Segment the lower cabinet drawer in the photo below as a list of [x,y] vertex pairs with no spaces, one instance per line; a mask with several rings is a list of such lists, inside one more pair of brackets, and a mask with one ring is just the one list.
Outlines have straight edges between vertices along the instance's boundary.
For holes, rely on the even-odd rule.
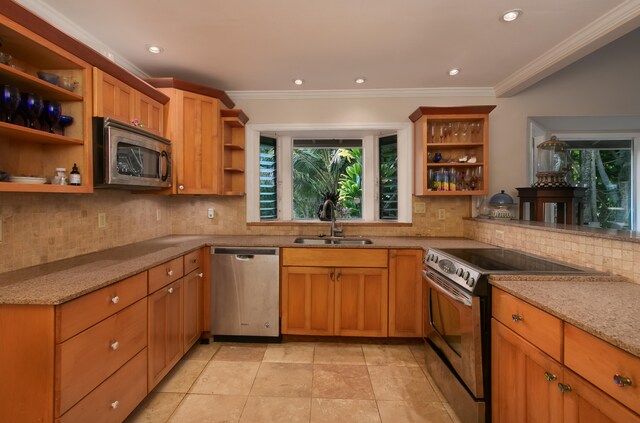
[[145,298],[116,314],[59,345],[55,348],[58,364],[56,368],[56,389],[59,393],[56,403],[56,416],[62,415],[87,394],[106,379],[147,345],[147,299]]
[[147,349],[145,348],[73,407],[58,420],[61,423],[89,422],[94,423],[118,423],[123,421],[145,397],[147,392],[146,376],[147,362]]
[[640,415],[640,358],[626,352],[569,324],[565,324],[565,365],[588,381]]

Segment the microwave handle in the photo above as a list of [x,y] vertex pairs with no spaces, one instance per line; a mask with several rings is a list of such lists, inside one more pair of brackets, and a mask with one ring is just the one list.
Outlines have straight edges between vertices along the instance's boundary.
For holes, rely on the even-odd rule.
[[161,175],[161,179],[163,182],[167,180],[170,171],[169,168],[170,167],[169,162],[169,158],[167,152],[163,150],[161,153],[160,158],[160,169],[163,169],[162,165],[163,159],[166,161],[166,169],[165,173]]

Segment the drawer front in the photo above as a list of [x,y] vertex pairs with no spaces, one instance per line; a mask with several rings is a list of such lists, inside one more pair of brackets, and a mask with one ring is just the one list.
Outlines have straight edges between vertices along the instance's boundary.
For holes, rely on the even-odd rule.
[[101,383],[146,346],[147,342],[147,299],[145,298],[127,308],[61,344],[56,347],[56,352],[58,363],[56,370],[56,389],[59,393],[56,404],[56,416],[64,413],[83,397]]
[[57,307],[57,344],[62,342],[125,308],[143,298],[147,296],[147,271],[136,275],[88,294]]
[[492,310],[492,314],[494,318],[527,340],[557,361],[562,363],[563,322],[559,319],[501,290],[493,288]]
[[152,293],[159,289],[180,278],[184,275],[184,270],[183,257],[179,257],[175,259],[155,267],[149,270],[149,281],[148,283],[149,287],[148,292]]
[[384,268],[388,267],[388,249],[359,249],[337,248],[284,248],[282,251],[282,264],[285,266],[302,266],[325,267],[371,267]]
[[118,423],[123,421],[145,397],[147,392],[146,378],[147,358],[147,349],[145,348],[136,355],[128,362],[66,413],[59,419],[60,423],[90,422],[95,423]]
[[[630,354],[608,343],[569,324],[565,324],[565,365],[585,379],[634,411],[640,414],[640,358]],[[623,384],[623,378],[629,378],[630,385]],[[614,379],[618,381],[620,385],[615,383]]]
[[202,263],[202,251],[203,250],[199,249],[190,253],[189,253],[184,256],[184,274],[188,274],[197,269],[201,267]]

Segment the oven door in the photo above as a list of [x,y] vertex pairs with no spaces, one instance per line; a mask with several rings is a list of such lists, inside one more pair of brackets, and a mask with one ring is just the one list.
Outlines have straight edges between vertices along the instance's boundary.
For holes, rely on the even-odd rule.
[[426,322],[425,335],[440,351],[471,393],[477,399],[484,399],[482,356],[482,338],[480,297],[471,295],[443,277],[432,271],[423,271],[423,276],[427,284],[425,318]]

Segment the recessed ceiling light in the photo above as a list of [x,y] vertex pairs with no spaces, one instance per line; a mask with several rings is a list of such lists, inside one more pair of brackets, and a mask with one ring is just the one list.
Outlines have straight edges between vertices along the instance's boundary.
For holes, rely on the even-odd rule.
[[149,53],[158,54],[163,52],[164,50],[161,46],[148,44],[146,47]]
[[448,73],[451,76],[455,76],[459,74],[460,73],[460,69],[458,68],[453,68],[449,70]]
[[359,77],[354,80],[356,84],[362,84],[366,82],[366,78],[364,77]]
[[300,79],[294,79],[293,82],[295,85],[302,85],[304,82],[304,80]]
[[501,20],[505,22],[510,22],[514,21],[520,17],[523,13],[524,12],[520,9],[513,9],[503,13],[500,19]]

